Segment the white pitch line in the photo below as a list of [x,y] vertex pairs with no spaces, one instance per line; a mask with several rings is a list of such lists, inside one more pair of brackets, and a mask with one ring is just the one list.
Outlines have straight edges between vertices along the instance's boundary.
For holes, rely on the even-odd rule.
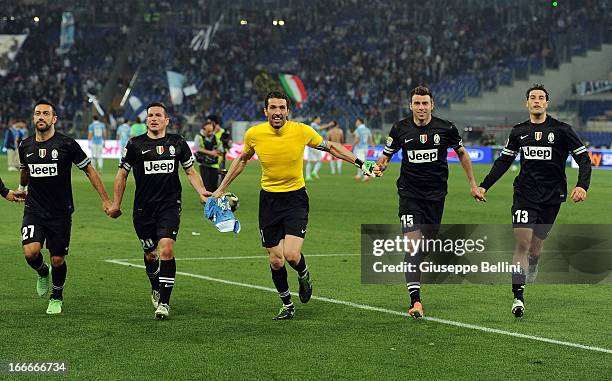
[[[612,354],[612,349],[591,346],[575,343],[557,340],[544,337],[535,336],[476,325],[432,317],[423,317],[422,319],[448,325],[491,333],[537,341],[588,350]],[[335,304],[342,305],[369,311],[373,311],[405,317],[407,316],[405,312],[398,311],[362,304],[341,300],[317,296],[312,296],[313,299]],[[180,275],[230,285],[270,292],[277,293],[277,290],[272,288],[233,281],[196,274],[177,271],[176,275]],[[113,260],[104,260],[107,262],[120,265],[141,268],[145,268],[144,265],[131,264],[120,260],[115,259]]]
[[[256,259],[269,260],[265,253],[261,255],[245,256],[233,256],[211,257],[205,257],[183,258],[175,258],[176,261],[181,261],[204,260],[227,260],[250,259]],[[360,254],[310,254],[306,257],[341,257],[356,256],[360,256]],[[132,261],[136,261],[137,259],[116,259],[116,261],[127,262]],[[138,259],[140,261],[143,259]]]

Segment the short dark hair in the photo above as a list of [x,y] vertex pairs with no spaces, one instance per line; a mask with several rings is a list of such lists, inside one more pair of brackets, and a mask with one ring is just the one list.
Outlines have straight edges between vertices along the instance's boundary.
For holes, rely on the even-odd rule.
[[366,121],[362,118],[364,117],[358,117],[355,119],[361,121],[362,124]]
[[34,107],[35,108],[39,105],[46,105],[51,106],[53,113],[53,115],[56,115],[56,108],[54,104],[47,100],[44,99],[40,99],[42,100],[37,101]]
[[410,102],[412,102],[413,95],[417,95],[424,96],[428,95],[431,99],[433,102],[433,96],[431,91],[428,87],[423,85],[420,85],[416,87],[410,92]]
[[168,114],[166,106],[163,103],[159,102],[151,102],[153,103],[149,103],[146,108],[148,115],[148,110],[152,107],[159,107],[163,108],[165,116],[168,117]]
[[93,115],[92,119],[95,121],[98,121],[99,119],[98,115]]
[[544,92],[546,97],[546,101],[550,100],[549,99],[549,94],[547,90],[545,88],[543,84],[536,84],[538,83],[534,84],[526,91],[526,99],[529,99],[530,93],[532,91],[536,90],[540,90]]
[[220,117],[214,114],[212,114],[207,116],[207,120],[209,120],[215,124],[220,125],[221,125],[221,121]]
[[287,103],[287,107],[290,108],[291,102],[290,103],[290,98],[283,92],[276,90],[275,90],[268,93],[265,98],[265,102],[264,105],[266,110],[268,106],[268,100],[271,99],[285,99]]

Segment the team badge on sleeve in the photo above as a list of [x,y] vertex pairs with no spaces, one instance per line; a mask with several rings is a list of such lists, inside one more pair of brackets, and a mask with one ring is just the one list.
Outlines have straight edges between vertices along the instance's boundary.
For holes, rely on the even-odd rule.
[[387,146],[391,146],[393,142],[393,138],[390,136],[388,136],[386,140],[386,144]]
[[156,146],[156,152],[160,155],[162,155],[163,154],[165,150],[164,146]]

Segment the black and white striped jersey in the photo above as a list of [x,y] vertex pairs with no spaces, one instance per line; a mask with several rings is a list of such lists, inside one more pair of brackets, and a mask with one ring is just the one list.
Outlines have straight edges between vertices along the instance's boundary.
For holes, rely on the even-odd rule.
[[130,139],[124,150],[119,166],[127,171],[133,171],[136,187],[134,203],[134,210],[149,208],[161,203],[180,203],[182,190],[177,167],[182,166],[185,170],[193,166],[194,160],[191,150],[183,137],[177,134],[167,134],[163,138],[153,139],[144,134]]
[[542,204],[557,204],[565,201],[567,197],[567,181],[565,173],[566,161],[570,153],[579,165],[578,186],[588,190],[590,182],[591,170],[591,162],[586,148],[570,125],[548,116],[543,123],[535,124],[528,121],[515,125],[512,129],[507,143],[493,165],[492,169],[481,184],[483,188],[488,189],[506,172],[513,162],[517,154],[520,154],[521,169],[514,181],[514,193],[532,202]]
[[72,163],[82,170],[90,164],[90,160],[75,140],[56,131],[51,138],[43,142],[37,142],[34,135],[25,139],[20,143],[18,151],[21,163],[20,168],[28,173],[28,194],[26,199],[24,212],[37,214],[45,218],[66,217],[74,212],[71,178]]

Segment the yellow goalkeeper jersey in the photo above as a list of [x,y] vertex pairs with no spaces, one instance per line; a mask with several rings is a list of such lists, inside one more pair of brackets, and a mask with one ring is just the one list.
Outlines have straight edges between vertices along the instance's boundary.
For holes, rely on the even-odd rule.
[[261,188],[269,192],[285,192],[297,190],[305,186],[303,174],[303,158],[305,146],[316,147],[322,144],[323,138],[310,126],[297,122],[287,121],[281,128],[275,129],[267,122],[254,126],[247,130],[244,140],[244,152],[249,154],[253,153],[257,154],[262,168]]

